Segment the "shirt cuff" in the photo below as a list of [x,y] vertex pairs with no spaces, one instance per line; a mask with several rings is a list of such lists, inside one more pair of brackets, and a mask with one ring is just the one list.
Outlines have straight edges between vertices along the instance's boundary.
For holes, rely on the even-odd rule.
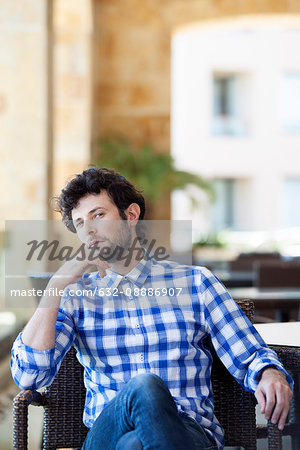
[[279,362],[277,365],[275,361],[269,362],[262,362],[258,364],[252,372],[251,375],[250,388],[254,391],[255,391],[260,381],[261,377],[263,371],[269,368],[272,368],[281,371],[286,377],[287,381],[289,384],[291,389],[293,390],[293,387],[294,383],[292,378],[289,374]]
[[14,344],[13,349],[13,353],[16,354],[20,366],[26,369],[37,370],[49,369],[50,367],[54,366],[54,361],[55,347],[45,350],[37,350],[30,347],[24,344],[22,340],[22,331],[18,336]]

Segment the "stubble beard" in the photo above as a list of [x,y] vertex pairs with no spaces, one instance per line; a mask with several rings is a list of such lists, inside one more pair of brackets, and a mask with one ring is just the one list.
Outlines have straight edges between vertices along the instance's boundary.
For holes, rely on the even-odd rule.
[[129,227],[126,221],[124,225],[123,222],[119,230],[117,231],[112,239],[108,239],[104,246],[107,250],[107,254],[105,251],[105,257],[104,259],[108,262],[113,263],[122,260],[129,252],[130,247],[132,242],[131,232]]

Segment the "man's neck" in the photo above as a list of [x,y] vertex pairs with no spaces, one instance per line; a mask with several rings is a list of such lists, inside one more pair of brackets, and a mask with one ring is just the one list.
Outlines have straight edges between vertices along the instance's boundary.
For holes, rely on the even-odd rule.
[[135,242],[135,245],[131,245],[131,246],[127,252],[123,252],[122,256],[113,262],[109,262],[110,266],[109,270],[110,270],[121,275],[125,275],[131,271],[144,257],[145,251],[141,246],[139,242]]

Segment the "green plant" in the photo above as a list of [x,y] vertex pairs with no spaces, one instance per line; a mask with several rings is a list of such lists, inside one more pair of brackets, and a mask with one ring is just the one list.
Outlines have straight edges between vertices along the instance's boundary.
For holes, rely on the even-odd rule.
[[[97,154],[95,163],[101,167],[113,168],[118,171],[132,182],[139,188],[143,190],[143,193],[147,200],[155,202],[160,199],[163,195],[171,193],[174,189],[184,189],[189,185],[193,185],[205,191],[211,200],[214,198],[214,193],[210,184],[201,177],[195,174],[176,169],[174,165],[174,161],[171,155],[158,153],[150,146],[146,145],[139,149],[131,147],[125,140],[118,138],[106,138],[98,142]],[[189,195],[194,207],[199,203],[195,196]]]
[[221,248],[226,247],[226,243],[222,237],[223,236],[219,233],[210,233],[204,237],[195,242],[194,242],[193,246],[194,248],[203,247],[208,247],[206,246],[212,247],[216,247]]

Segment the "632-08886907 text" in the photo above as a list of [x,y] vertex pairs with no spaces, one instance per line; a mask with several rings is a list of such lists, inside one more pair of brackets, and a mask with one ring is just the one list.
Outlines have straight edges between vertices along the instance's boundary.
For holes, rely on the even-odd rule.
[[140,296],[145,297],[154,297],[163,296],[161,297],[169,296],[173,297],[175,296],[179,296],[183,288],[136,288],[138,287],[132,288],[125,288],[124,290],[120,290],[117,288],[100,288],[96,287],[98,288],[87,290],[81,290],[79,294],[78,290],[74,291],[69,291],[69,295],[94,295],[92,296],[98,295],[102,297],[109,296],[113,296],[124,295],[128,297],[133,297],[131,296],[138,297]]

